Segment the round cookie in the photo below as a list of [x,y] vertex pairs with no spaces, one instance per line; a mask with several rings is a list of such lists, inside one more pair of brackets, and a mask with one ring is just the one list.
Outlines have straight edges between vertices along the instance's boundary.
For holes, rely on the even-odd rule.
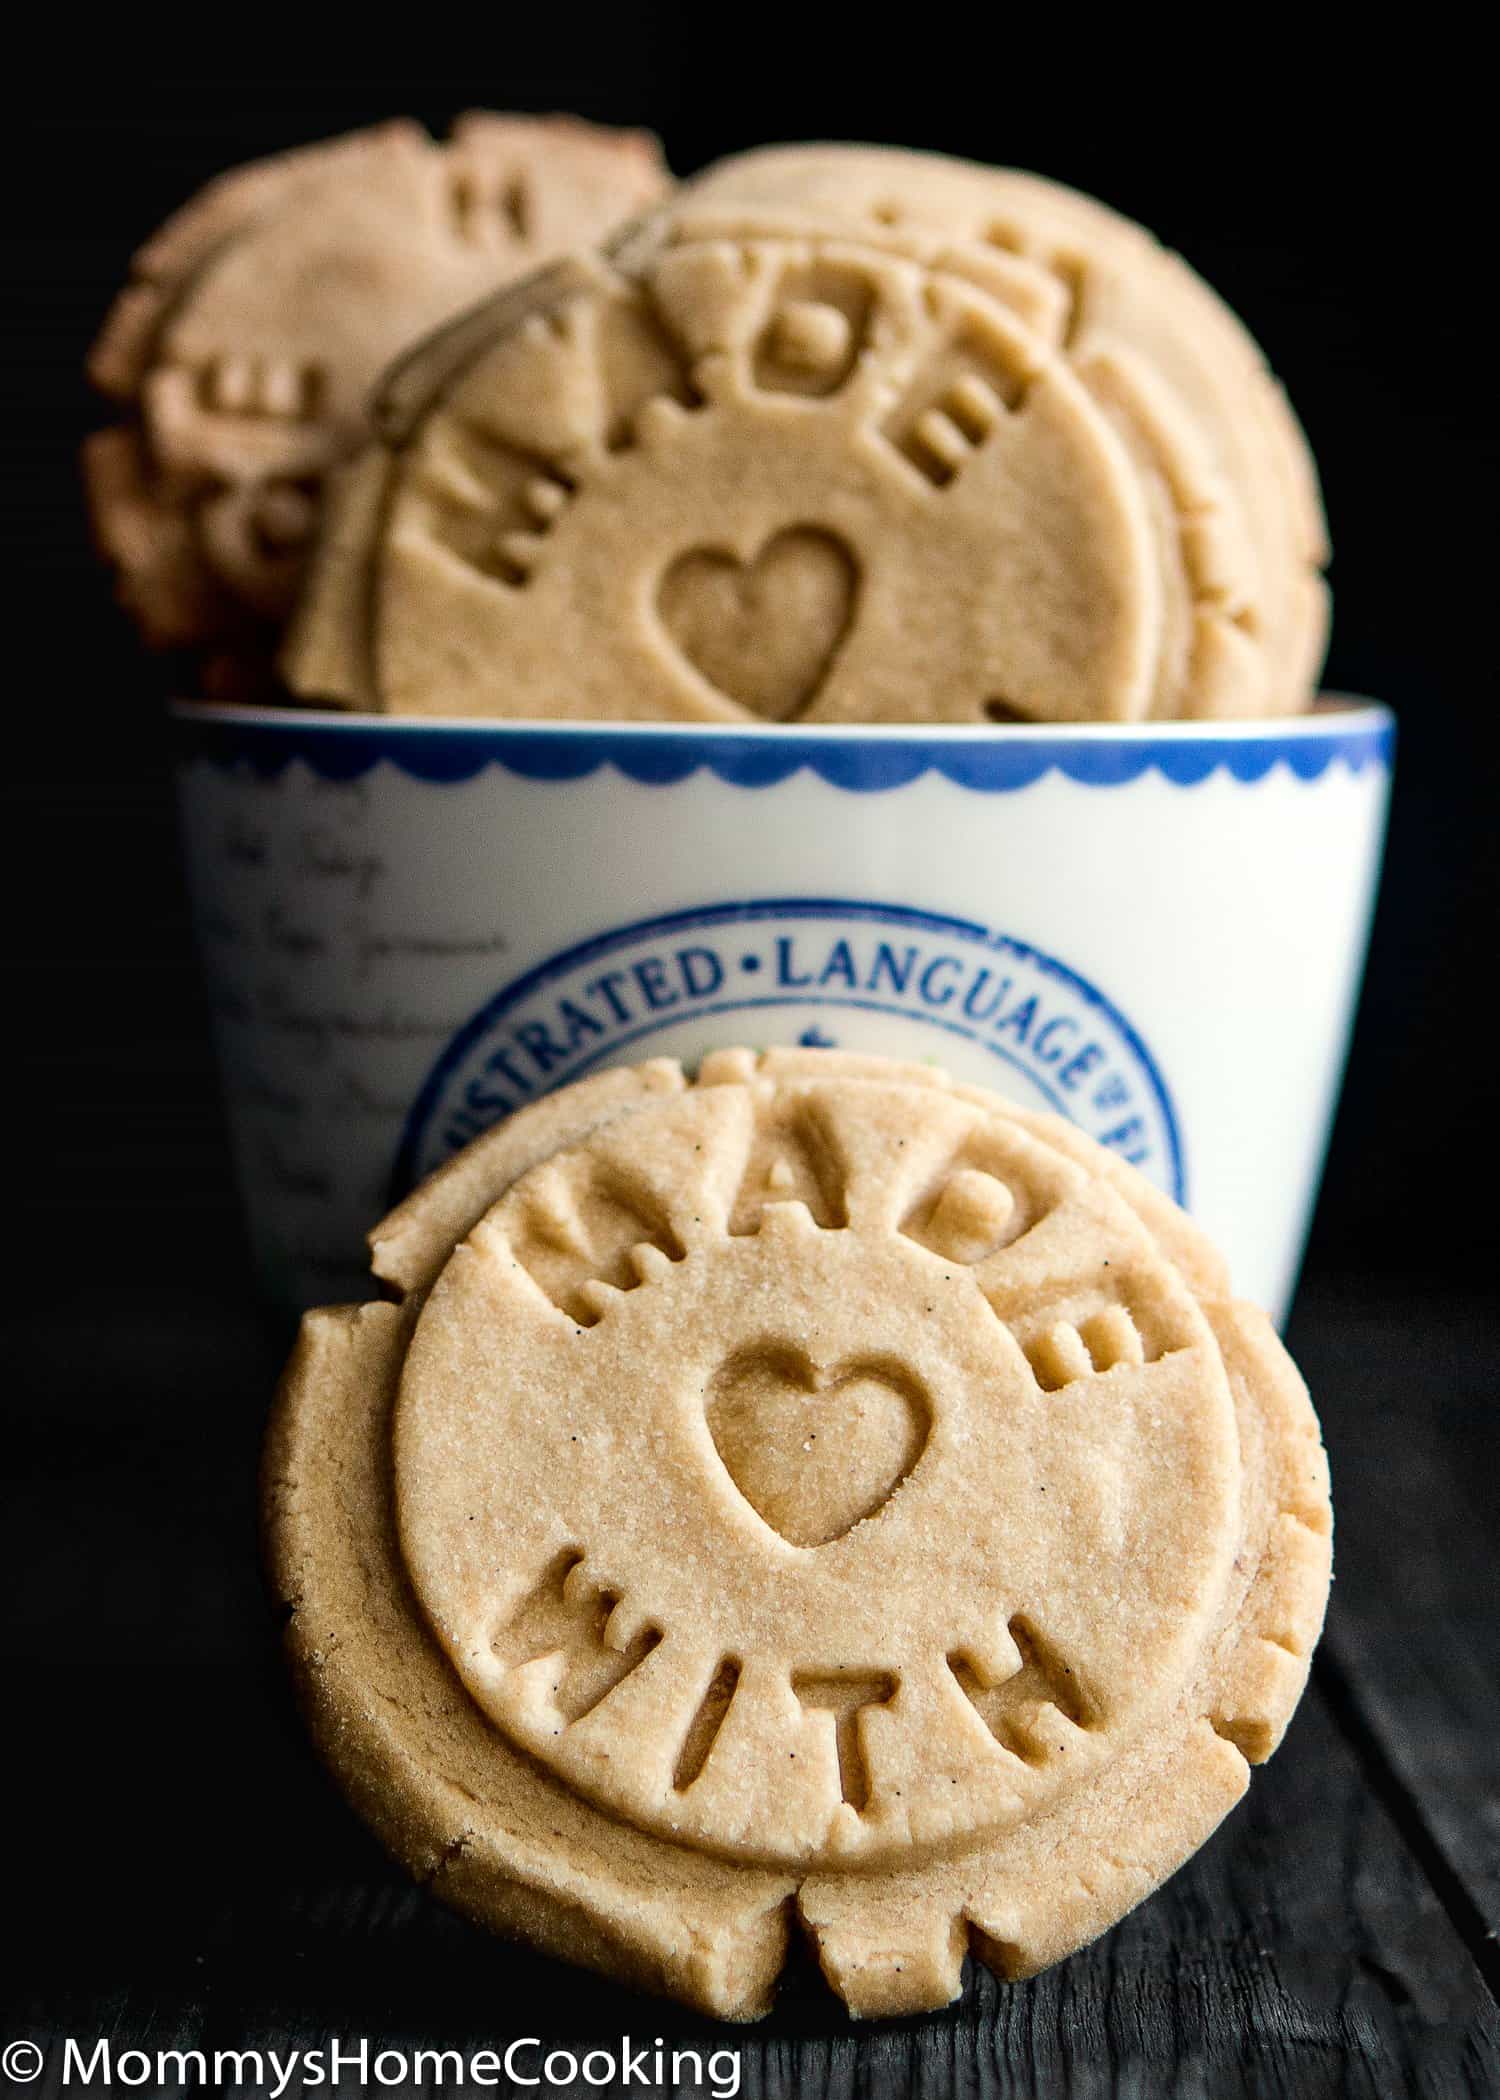
[[118,570],[121,596],[154,647],[266,649],[290,610],[318,516],[321,477],[364,438],[369,388],[397,352],[459,310],[558,253],[591,242],[662,194],[668,179],[653,140],[642,134],[604,131],[570,118],[523,118],[474,113],[459,119],[445,144],[404,120],[235,170],[211,185],[143,247],[89,361],[94,384],[135,411],[131,422],[97,434],[85,448],[86,475],[99,545]]
[[[637,243],[627,263],[579,260],[545,273],[416,353],[394,377],[378,415],[384,441],[348,471],[283,665],[303,696],[408,714],[799,722],[1129,719],[1178,710],[1207,630],[1235,651],[1230,603],[1200,589],[1156,518],[1154,486],[1063,354],[990,290],[943,265],[835,237],[746,237]],[[1194,503],[1186,425],[1176,457]]]
[[400,1857],[456,1907],[532,1943],[734,2018],[764,2010],[796,1915],[834,1988],[857,2014],[918,2011],[954,1996],[967,1949],[1009,1976],[1030,1973],[1108,1927],[1203,1841],[1277,1742],[1303,1686],[1330,1573],[1326,1468],[1306,1392],[1263,1317],[1230,1301],[1218,1260],[1184,1218],[1085,1137],[923,1068],[816,1053],[727,1053],[709,1058],[693,1084],[665,1060],[568,1088],[475,1143],[374,1234],[377,1272],[406,1290],[402,1301],[309,1315],[274,1416],[265,1469],[269,1550],[293,1667],[321,1747],[353,1798]]
[[[1231,596],[1235,625],[1257,648],[1200,668],[1191,713],[1271,715],[1305,707],[1320,673],[1327,639],[1328,599],[1321,573],[1329,553],[1314,464],[1301,428],[1251,336],[1200,276],[1138,225],[1081,193],[1031,174],[896,149],[821,144],[766,147],[717,162],[686,187],[670,210],[681,237],[701,238],[753,229],[792,232],[839,222],[860,236],[912,252],[936,253],[992,283],[1000,296],[1034,314],[1050,296],[1046,329],[1137,451],[1153,449],[1152,399],[1164,388],[1195,428],[1211,482],[1210,506],[1237,512],[1248,544],[1240,569],[1215,579]],[[1178,507],[1189,538],[1214,528],[1191,502]],[[1203,646],[1221,658],[1224,646],[1206,638]]]

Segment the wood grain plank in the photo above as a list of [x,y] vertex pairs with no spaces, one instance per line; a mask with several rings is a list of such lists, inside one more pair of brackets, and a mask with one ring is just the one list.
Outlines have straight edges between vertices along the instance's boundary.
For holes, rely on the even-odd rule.
[[[848,2022],[805,1962],[795,1966],[773,2017],[757,2029],[729,2029],[491,1941],[441,1910],[391,1869],[287,1735],[273,1740],[248,1709],[267,1687],[252,1683],[212,1700],[187,1697],[204,1737],[248,1750],[260,1785],[223,1830],[204,1817],[212,1774],[178,1804],[180,1829],[202,1833],[195,1858],[155,1859],[156,1884],[171,1900],[143,1912],[145,1856],[127,1863],[115,1846],[112,1897],[80,1937],[61,1916],[23,1952],[13,2033],[111,2035],[113,2047],[301,2050],[366,2035],[374,2046],[479,2049],[531,2034],[574,2050],[642,2043],[738,2053],[745,2096],[970,2093],[983,2100],[1038,2094],[1093,2100],[1119,2094],[1229,2100],[1241,2095],[1483,2096],[1500,2088],[1500,2021],[1475,1967],[1314,1689],[1284,1749],[1225,1828],[1165,1890],[1094,1947],[1032,1982],[1007,1986],[974,1969],[960,2005],[942,2016],[859,2029]],[[145,1855],[162,1834],[153,1817],[130,1848]]]
[[1500,1560],[1496,1520],[1500,1438],[1500,1308],[1470,1298],[1426,1304],[1419,1319],[1400,1306],[1312,1296],[1298,1306],[1291,1339],[1323,1419],[1333,1467],[1336,1514],[1336,1576],[1328,1623],[1326,1680],[1352,1734],[1367,1742],[1372,1769],[1420,1854],[1425,1849],[1495,1988],[1500,1988]]

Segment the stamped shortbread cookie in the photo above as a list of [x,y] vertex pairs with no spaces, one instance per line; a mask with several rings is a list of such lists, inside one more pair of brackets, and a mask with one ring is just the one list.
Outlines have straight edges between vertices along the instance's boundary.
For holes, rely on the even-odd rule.
[[570,118],[524,118],[475,113],[460,119],[443,145],[404,120],[236,170],[212,184],[143,247],[89,362],[95,384],[134,410],[131,422],[97,434],[85,451],[87,478],[99,543],[118,569],[121,594],[150,642],[162,647],[242,647],[277,630],[290,610],[318,514],[321,477],[364,438],[369,388],[394,354],[453,314],[556,254],[593,241],[661,195],[668,180],[654,142],[643,134],[604,131]]
[[794,1920],[811,1936],[829,1984],[860,2015],[923,2010],[955,1996],[968,1950],[1006,1976],[1028,1975],[1107,1928],[1203,1842],[1277,1743],[1304,1683],[1329,1581],[1327,1470],[1305,1390],[1262,1315],[1231,1300],[1219,1261],[1181,1214],[1078,1132],[924,1068],[817,1053],[724,1052],[690,1081],[666,1060],[586,1082],[514,1117],[431,1180],[374,1234],[377,1272],[402,1299],[309,1315],[281,1392],[266,1455],[268,1545],[293,1667],[321,1749],[363,1813],[424,1882],[463,1911],[535,1945],[736,2018],[765,2010]]
[[[999,173],[959,170],[994,190],[989,242],[840,207],[833,182],[795,210],[719,197],[715,178],[598,258],[541,275],[416,352],[386,385],[375,444],[347,474],[285,662],[291,684],[307,697],[399,713],[793,722],[1091,720],[1270,714],[1306,705],[1323,639],[1316,501],[1300,435],[1240,327],[1183,265],[1101,208],[1057,203],[1040,233],[1018,206],[1011,246],[1000,245],[993,213],[1010,192]],[[1246,440],[1257,417],[1276,442]]]
[[[1253,657],[1229,639],[1202,638],[1202,647],[1233,660],[1201,668],[1194,713],[1288,713],[1307,705],[1321,669],[1327,636],[1326,531],[1312,454],[1282,391],[1249,333],[1200,276],[1138,225],[1080,192],[1027,173],[885,147],[814,145],[766,147],[718,162],[688,186],[671,213],[684,238],[774,228],[789,232],[839,223],[885,246],[944,257],[952,267],[974,273],[1058,342],[1147,472],[1160,478],[1154,495],[1163,532],[1180,535],[1206,597],[1221,593],[1238,631],[1256,644]],[[1191,493],[1173,463],[1172,411],[1190,423],[1198,450]],[[1212,547],[1235,517],[1245,538],[1234,565],[1215,564]],[[1164,426],[1153,403],[1172,403]]]

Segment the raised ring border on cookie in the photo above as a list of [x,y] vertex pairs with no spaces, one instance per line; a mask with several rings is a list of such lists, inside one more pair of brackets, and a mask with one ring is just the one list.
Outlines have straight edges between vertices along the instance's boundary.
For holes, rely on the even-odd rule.
[[[752,1086],[740,1052],[726,1055],[736,1075],[669,1095],[538,1163],[500,1195],[435,1286],[406,1356],[394,1433],[396,1495],[407,1571],[441,1643],[478,1703],[511,1738],[594,1802],[673,1840],[781,1866],[922,1858],[1009,1823],[1019,1804],[960,1693],[966,1666],[1009,1680],[1018,1596],[1043,1613],[1019,1634],[1055,1702],[1085,1728],[1047,1768],[1047,1784],[1071,1784],[1093,1764],[1086,1717],[1107,1713],[1112,1755],[1128,1734],[1148,1650],[1178,1655],[1185,1628],[1232,1567],[1223,1527],[1239,1525],[1239,1475],[1208,1460],[1236,1445],[1233,1392],[1182,1275],[1119,1193],[985,1097],[826,1073]],[[1100,1504],[1097,1534],[1082,1515],[1102,1463],[1133,1511],[1138,1490],[1114,1474],[1120,1421],[1147,1440],[1176,1509],[1192,1508],[1193,1543],[1167,1558],[1140,1553]],[[609,1651],[639,1666],[580,1711],[553,1705],[589,1588],[612,1599]],[[885,1398],[845,1416],[833,1503],[786,1476],[834,1426],[804,1415],[806,1397],[853,1386]],[[1118,1374],[1089,1401],[1033,1334],[1061,1315],[1095,1336],[1094,1375]],[[835,1784],[787,1691],[802,1704],[889,1708],[858,1722]],[[727,1667],[734,1687],[692,1777],[659,1761]],[[756,1476],[778,1390],[798,1394],[779,1464]],[[450,1339],[500,1332],[504,1346],[447,1378]],[[655,1252],[617,1275],[610,1247],[647,1232]],[[1093,1545],[1073,1559],[1063,1542],[1080,1521]],[[622,1509],[623,1481],[645,1486],[636,1515]],[[575,1573],[555,1595],[558,1538]],[[1101,1642],[1091,1629],[1100,1589],[1109,1597]],[[749,1826],[745,1804],[779,1770]],[[658,1636],[634,1656],[634,1625]],[[1193,1403],[1178,1382],[1191,1358]],[[1041,1242],[1046,1284],[1029,1267]]]
[[650,723],[616,725],[362,716],[333,711],[233,706],[180,701],[170,707],[176,756],[275,778],[297,762],[325,781],[349,782],[384,764],[418,783],[438,786],[470,781],[492,767],[538,783],[581,780],[609,767],[641,786],[672,786],[705,769],[728,786],[750,790],[775,786],[803,770],[848,793],[877,793],[898,789],[931,772],[978,794],[1021,792],[1053,772],[1091,790],[1123,787],[1154,771],[1173,786],[1189,789],[1222,772],[1244,785],[1255,785],[1280,766],[1305,783],[1316,782],[1338,764],[1357,774],[1393,763],[1396,727],[1392,711],[1377,703],[1328,695],[1310,714],[1267,721],[1154,722],[1131,724],[956,726],[916,731],[893,725],[787,727]]

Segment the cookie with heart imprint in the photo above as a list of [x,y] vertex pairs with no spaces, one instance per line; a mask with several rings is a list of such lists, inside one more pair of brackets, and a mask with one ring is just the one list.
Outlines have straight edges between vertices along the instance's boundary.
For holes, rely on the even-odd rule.
[[792,719],[803,712],[824,683],[834,657],[854,618],[859,573],[846,548],[832,534],[796,527],[776,535],[745,563],[727,553],[702,549],[686,552],[664,572],[657,597],[657,616],[680,653],[712,688],[768,720]]
[[133,410],[131,421],[95,435],[84,452],[96,537],[117,571],[121,595],[153,647],[233,650],[252,659],[267,655],[291,608],[318,516],[322,477],[365,437],[367,394],[395,353],[458,311],[559,253],[595,240],[663,194],[668,178],[653,140],[568,119],[469,114],[442,144],[404,120],[237,169],[213,183],[143,247],[89,360],[95,385]]
[[796,722],[1074,720],[1269,713],[1306,702],[1309,665],[1290,673],[1286,626],[1240,496],[1180,393],[1112,333],[1072,340],[1055,274],[992,249],[983,270],[954,242],[869,240],[803,214],[798,227],[715,228],[691,205],[650,222],[612,255],[545,273],[414,354],[389,382],[377,418],[383,437],[347,475],[284,661],[289,683],[307,699],[412,714]]
[[721,1366],[705,1400],[705,1420],[722,1463],[743,1498],[779,1536],[800,1547],[828,1544],[880,1509],[913,1468],[927,1441],[932,1410],[920,1387],[900,1364],[858,1358],[828,1366],[790,1342],[785,1348],[756,1349]]
[[1327,1474],[1307,1394],[1263,1317],[1232,1300],[1215,1254],[1177,1210],[1079,1132],[926,1068],[814,1052],[719,1052],[691,1082],[668,1060],[600,1076],[523,1112],[457,1157],[374,1234],[375,1269],[401,1299],[308,1316],[267,1443],[266,1506],[272,1576],[289,1609],[287,1647],[319,1744],[354,1800],[401,1858],[460,1910],[545,1948],[737,2018],[764,2010],[797,1916],[833,1988],[860,2014],[921,2010],[955,1995],[966,1950],[1008,1975],[1028,1974],[1105,1929],[1202,1843],[1276,1744],[1303,1686],[1330,1575]]
[[[684,187],[668,207],[677,239],[828,230],[831,225],[898,252],[940,259],[987,284],[1058,344],[1149,473],[1160,467],[1148,401],[1167,394],[1195,431],[1213,507],[1238,514],[1244,538],[1240,571],[1230,578],[1241,627],[1257,641],[1257,653],[1226,666],[1233,676],[1198,695],[1193,712],[1274,715],[1306,706],[1320,672],[1327,641],[1328,595],[1321,574],[1330,556],[1314,461],[1296,418],[1250,334],[1204,280],[1140,226],[1078,191],[1028,173],[931,154],[862,145],[815,144],[763,147],[719,161]],[[1156,491],[1162,531],[1202,529],[1202,515]]]

